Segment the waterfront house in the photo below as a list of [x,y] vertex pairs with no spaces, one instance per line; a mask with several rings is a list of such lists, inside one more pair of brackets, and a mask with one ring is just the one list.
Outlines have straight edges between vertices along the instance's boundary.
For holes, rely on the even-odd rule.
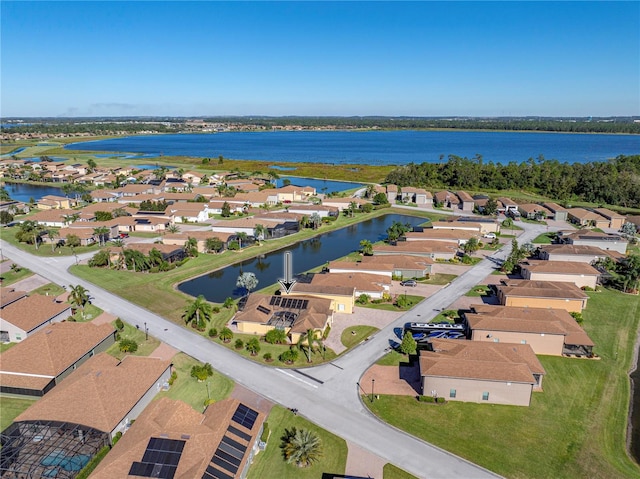
[[529,406],[533,391],[542,390],[542,381],[545,371],[529,344],[489,343],[443,339],[433,339],[431,351],[420,351],[419,362],[422,392],[425,395],[443,397],[449,401],[460,401],[480,403]]
[[373,250],[374,256],[381,255],[410,255],[435,259],[449,260],[456,257],[458,250],[457,245],[453,243],[444,241],[406,241],[399,242],[395,245],[385,244],[380,244],[374,245]]
[[363,256],[360,262],[366,267],[371,268],[372,266],[379,267],[390,264],[394,267],[392,277],[401,279],[414,278],[423,278],[427,277],[431,274],[434,261],[430,258],[410,255],[396,254],[384,254],[386,255]]

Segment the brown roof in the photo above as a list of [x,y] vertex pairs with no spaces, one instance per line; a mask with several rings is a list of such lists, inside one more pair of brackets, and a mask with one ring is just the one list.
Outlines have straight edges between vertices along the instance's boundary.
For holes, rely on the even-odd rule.
[[473,202],[473,198],[467,192],[463,191],[457,191],[456,193],[461,202]]
[[27,293],[24,291],[18,291],[10,287],[0,287],[0,309],[6,306],[27,296]]
[[418,269],[423,270],[427,268],[427,266],[433,264],[434,262],[431,258],[425,257],[418,257],[410,255],[404,255],[400,254],[396,255],[390,254],[379,256],[363,256],[361,260],[364,263],[379,264],[392,263],[396,269]]
[[597,208],[593,210],[600,215],[608,219],[625,219],[625,216],[605,208]]
[[534,273],[561,274],[599,276],[600,272],[589,264],[580,262],[570,261],[542,261],[530,260],[521,264],[521,268]]
[[595,344],[567,311],[563,309],[499,306],[483,304],[469,306],[472,312],[464,314],[472,329],[478,329],[500,331],[510,331],[546,334],[557,334],[565,336],[564,344],[591,346]]
[[69,303],[56,302],[54,297],[42,295],[34,294],[6,306],[0,312],[0,317],[4,320],[28,333],[30,331],[56,316],[68,310],[69,314],[71,307]]
[[437,241],[413,241],[409,242],[398,242],[397,245],[384,244],[374,245],[373,249],[374,255],[378,252],[389,252],[401,254],[422,253],[444,253],[455,254],[457,251],[457,246],[454,246],[451,242]]
[[[291,298],[302,300],[309,300],[306,309],[287,308],[280,306],[271,305],[271,295],[267,295],[254,293],[250,295],[242,311],[238,312],[235,317],[235,321],[265,324],[271,319],[274,313],[282,311],[289,311],[297,314],[290,331],[299,332],[304,332],[308,329],[324,329],[328,319],[333,313],[331,306],[332,300],[310,296],[295,295]],[[288,296],[282,295],[283,299]]]
[[311,285],[328,286],[341,286],[346,284],[350,287],[353,286],[359,291],[378,291],[380,292],[385,290],[384,285],[391,287],[391,280],[390,276],[360,272],[348,273],[334,273],[314,274]]
[[555,213],[556,212],[566,212],[567,210],[561,206],[555,203],[549,202],[543,204],[546,208]]
[[545,245],[539,246],[540,250],[550,254],[573,255],[581,255],[603,257],[610,256],[616,252],[606,251],[598,247],[587,245],[557,244],[552,245]]
[[80,212],[68,209],[55,209],[53,210],[46,210],[40,211],[30,216],[28,220],[39,222],[63,222],[67,221],[67,217]]
[[544,370],[529,344],[492,343],[441,339],[434,339],[432,343],[434,351],[420,351],[420,370],[422,376],[431,376],[486,380],[493,381],[503,381],[536,384],[533,374],[545,374]]
[[512,280],[504,282],[507,284],[497,286],[498,290],[505,296],[532,297],[563,299],[588,299],[588,295],[585,293],[573,283],[567,282],[535,281],[523,280]]
[[32,388],[28,385],[38,381],[43,387],[54,377],[59,375],[108,337],[114,334],[115,330],[110,324],[102,324],[98,326],[91,323],[62,322],[52,324],[30,336],[5,352],[1,354],[0,375],[0,382],[5,386]]
[[154,386],[162,374],[170,366],[170,361],[147,357],[127,356],[121,361],[104,352],[89,359],[45,396],[16,418],[15,421],[51,420],[84,425],[106,432],[110,432],[115,429],[147,391]]
[[587,220],[602,221],[606,219],[602,216],[594,212],[581,208],[572,208],[567,210],[570,215],[576,218],[583,220]]
[[[90,476],[96,479],[107,479],[127,477],[133,463],[141,461],[151,437],[158,437],[186,441],[175,472],[175,479],[189,479],[202,477],[222,439],[226,435],[235,441],[248,446],[238,468],[238,474],[243,470],[254,442],[265,418],[264,413],[258,412],[258,417],[251,430],[231,420],[240,402],[234,399],[226,399],[209,406],[203,414],[198,412],[183,402],[166,398],[162,398],[151,403],[140,415],[132,426]],[[249,441],[226,430],[231,425],[251,437]]]
[[345,270],[365,270],[392,273],[394,269],[394,266],[392,262],[384,263],[368,263],[349,261],[332,261],[327,266],[331,273],[336,272],[341,273]]
[[296,293],[303,293],[328,295],[349,296],[353,296],[355,289],[353,286],[339,285],[323,285],[317,284],[296,282],[293,287],[292,291]]
[[425,228],[422,232],[412,232],[404,233],[408,241],[413,240],[448,240],[446,239],[455,240],[467,240],[473,238],[479,238],[479,232],[466,230],[444,229]]

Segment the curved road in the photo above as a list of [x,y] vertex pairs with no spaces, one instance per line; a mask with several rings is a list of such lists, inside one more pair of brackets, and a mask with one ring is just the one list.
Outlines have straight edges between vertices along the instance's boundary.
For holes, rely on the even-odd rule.
[[[94,304],[132,324],[142,326],[145,321],[151,335],[201,361],[210,363],[214,368],[240,384],[277,403],[299,409],[300,414],[346,440],[350,441],[419,477],[432,478],[475,478],[498,477],[493,473],[390,426],[375,418],[361,403],[357,383],[369,366],[383,355],[391,342],[398,340],[393,330],[416,318],[426,322],[438,313],[434,310],[444,308],[477,284],[493,270],[494,261],[504,259],[508,253],[508,247],[486,259],[457,278],[448,286],[427,299],[359,346],[328,364],[301,370],[281,369],[265,366],[243,358],[224,347],[216,344],[151,312],[70,274],[67,269],[76,259],[72,257],[36,257],[0,240],[3,253],[21,265],[60,285],[81,284],[89,290]],[[529,241],[546,230],[543,226],[524,224],[525,229],[519,241]]]

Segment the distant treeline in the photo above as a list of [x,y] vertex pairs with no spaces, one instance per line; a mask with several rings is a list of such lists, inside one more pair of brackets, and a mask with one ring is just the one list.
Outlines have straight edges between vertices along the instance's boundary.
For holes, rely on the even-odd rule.
[[[535,117],[513,118],[436,118],[414,117],[264,117],[199,117],[207,123],[230,124],[245,126],[249,129],[295,126],[307,128],[369,129],[373,128],[386,129],[455,129],[480,130],[520,131],[625,133],[640,134],[640,123],[633,121],[639,119],[634,117],[588,118],[545,118]],[[186,124],[194,118],[172,118],[95,118],[73,119],[48,118],[44,119],[25,119],[25,125],[0,128],[1,133],[19,132],[36,133],[77,133],[110,134],[116,131],[121,131],[133,133],[150,130],[161,132],[173,132],[188,128]]]
[[626,156],[621,155],[614,159],[606,162],[574,163],[561,163],[556,160],[547,160],[542,157],[519,163],[498,164],[483,161],[481,155],[471,159],[450,155],[446,162],[434,163],[411,164],[399,167],[388,174],[385,181],[402,187],[407,186],[421,187],[426,189],[499,190],[515,189],[529,191],[564,202],[575,200],[637,208],[640,208],[640,155]]

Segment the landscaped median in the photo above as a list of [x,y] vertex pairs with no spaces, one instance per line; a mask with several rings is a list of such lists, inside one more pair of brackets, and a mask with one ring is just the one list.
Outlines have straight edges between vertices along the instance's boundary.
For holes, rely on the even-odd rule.
[[[635,478],[640,477],[640,468],[626,454],[626,434],[630,392],[628,373],[640,320],[640,297],[609,290],[589,293],[589,305],[584,314],[584,328],[597,345],[595,349],[601,360],[586,360],[547,356],[538,356],[546,371],[543,392],[534,392],[530,407],[505,406],[451,401],[440,407],[417,401],[415,397],[380,395],[380,399],[366,405],[385,421],[416,436],[507,477],[538,478]],[[395,352],[393,357],[385,358],[385,364],[393,364],[404,360]]]

